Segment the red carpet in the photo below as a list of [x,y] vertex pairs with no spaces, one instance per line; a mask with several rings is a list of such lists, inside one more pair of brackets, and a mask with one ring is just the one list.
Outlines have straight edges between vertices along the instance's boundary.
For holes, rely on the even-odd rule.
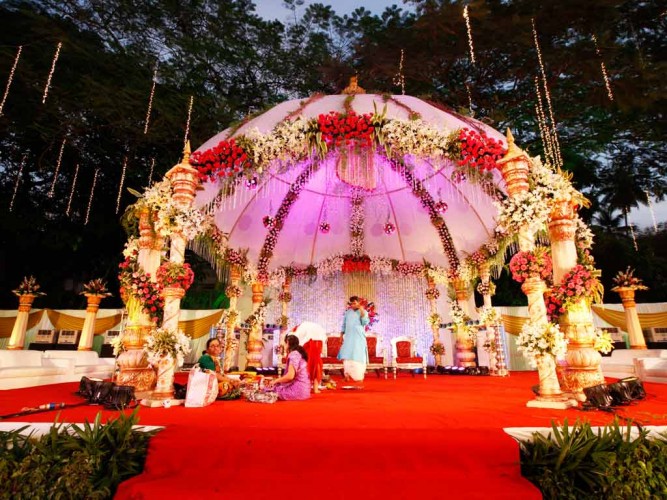
[[[538,382],[536,373],[516,373],[507,378],[448,376],[414,377],[403,375],[396,381],[368,377],[363,391],[329,391],[304,402],[279,402],[270,406],[242,401],[220,402],[204,408],[140,409],[141,424],[167,426],[151,442],[145,473],[122,484],[116,498],[200,498],[211,494],[225,498],[274,499],[290,495],[296,498],[484,498],[540,498],[538,490],[520,476],[517,444],[502,431],[503,427],[550,426],[552,419],[586,419],[597,425],[611,421],[610,413],[526,409],[525,402],[533,396],[529,388]],[[61,384],[47,387],[0,391],[0,414],[5,414],[28,406],[51,402],[76,402],[76,384]],[[619,413],[649,424],[667,424],[667,385],[646,384],[648,399]],[[60,419],[73,422],[95,417],[98,407],[85,406],[63,410]],[[54,421],[55,413],[44,413],[17,420]]]

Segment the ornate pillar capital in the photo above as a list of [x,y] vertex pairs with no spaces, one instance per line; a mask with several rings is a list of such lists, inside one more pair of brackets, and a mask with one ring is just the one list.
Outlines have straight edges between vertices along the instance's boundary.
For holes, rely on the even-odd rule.
[[508,127],[507,134],[507,139],[508,149],[506,155],[501,159],[497,161],[498,166],[505,182],[510,196],[515,196],[521,193],[527,192],[529,189],[528,176],[530,165],[529,157],[526,152],[516,146],[511,132]]

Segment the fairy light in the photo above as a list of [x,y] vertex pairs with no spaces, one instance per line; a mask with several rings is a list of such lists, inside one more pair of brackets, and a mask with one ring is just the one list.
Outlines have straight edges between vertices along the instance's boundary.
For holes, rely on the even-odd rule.
[[125,155],[123,162],[122,173],[120,181],[118,194],[117,199],[116,214],[118,214],[120,209],[120,203],[126,174],[128,158]]
[[[550,135],[553,142],[554,159],[555,166],[559,167],[563,165],[558,136],[557,131],[557,125],[555,120],[551,98],[547,82],[546,73],[543,61],[534,18],[531,19],[532,25],[532,31],[539,64],[542,77],[542,81],[551,125]],[[549,132],[549,127],[546,128]]]
[[537,99],[536,111],[538,118],[538,124],[542,138],[546,159],[552,166],[555,162],[553,146],[549,129],[544,111],[544,108],[542,98],[542,93],[540,89],[539,78],[535,76],[535,87]]
[[471,117],[474,117],[472,98],[470,87],[468,83],[465,84],[467,95],[469,103],[469,112]]
[[27,157],[27,153],[25,153],[22,158],[20,164],[19,170],[17,174],[13,194],[10,202],[9,211],[12,212],[19,185],[21,180],[23,169],[26,162]]
[[9,92],[15,73],[21,54],[22,50],[22,46],[19,46],[15,57],[14,62],[9,74],[4,94],[1,102],[0,103],[0,116],[2,116],[5,103],[7,99]]
[[148,186],[151,186],[153,181],[152,180],[154,172],[155,162],[155,157],[152,157],[151,160],[151,164],[149,173]]
[[89,199],[84,225],[88,225],[94,194],[94,192],[96,185],[99,173],[99,168],[95,170],[95,171]]
[[60,148],[57,162],[51,187],[49,191],[47,197],[51,198],[55,195],[55,188],[61,165],[62,161],[63,154],[67,139],[65,137],[61,144]]
[[635,251],[638,251],[638,246],[636,236],[636,234],[634,230],[634,224],[632,223],[630,223],[630,228],[633,241],[633,244]]
[[651,214],[654,230],[657,233],[658,229],[656,217],[652,201],[648,190],[645,191],[647,202]]
[[149,126],[152,108],[157,79],[158,66],[158,62],[156,62],[153,75],[152,82],[152,87],[150,93],[147,111],[146,117],[145,121],[144,134],[148,134],[147,133]]
[[75,172],[73,180],[69,198],[66,210],[66,215],[69,216],[70,212],[76,185],[78,177],[79,169],[79,164],[76,164]]
[[45,104],[49,91],[51,84],[52,78],[55,71],[56,64],[59,58],[60,51],[62,46],[62,42],[59,42],[56,49],[52,63],[51,69],[48,76],[45,86],[43,95],[42,104]]
[[463,16],[465,20],[467,31],[469,47],[471,61],[473,65],[476,63],[474,51],[472,33],[469,15],[467,4],[463,11]]
[[602,59],[602,55],[598,45],[597,38],[593,33],[592,38],[594,44],[596,53],[600,59],[601,71],[604,79],[608,97],[610,101],[614,101],[614,97],[613,92],[611,87],[611,83],[608,75],[604,61]]
[[398,73],[394,76],[393,80],[393,84],[401,87],[402,95],[405,95],[405,77],[403,73],[404,57],[404,49],[401,49],[400,56],[399,68]]
[[193,107],[194,97],[190,96],[188,111],[186,125],[184,141],[184,145],[186,145],[189,137],[191,118],[192,111]]

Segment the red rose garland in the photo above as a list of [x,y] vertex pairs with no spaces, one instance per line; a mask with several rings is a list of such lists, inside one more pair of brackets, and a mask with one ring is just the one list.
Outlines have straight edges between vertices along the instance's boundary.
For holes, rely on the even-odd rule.
[[371,122],[372,114],[366,114],[360,115],[351,109],[347,114],[339,113],[333,111],[327,114],[323,114],[319,115],[317,121],[318,129],[321,134],[322,139],[326,144],[329,149],[346,145],[357,145],[361,147],[372,147],[374,131],[375,129]]
[[461,149],[461,159],[457,162],[461,166],[468,166],[476,168],[482,171],[490,171],[497,168],[497,161],[507,153],[501,141],[486,136],[485,132],[479,132],[466,128],[459,130],[459,138]]
[[370,272],[370,267],[371,261],[370,257],[366,256],[362,256],[358,257],[353,255],[344,255],[343,258],[343,263],[341,271],[344,273],[357,272]]
[[194,280],[194,273],[189,264],[177,264],[170,262],[165,262],[157,269],[156,276],[158,282],[162,288],[173,287],[181,288],[186,291],[190,288]]
[[126,297],[130,296],[138,300],[142,305],[142,311],[148,315],[152,321],[157,323],[162,316],[162,312],[164,307],[164,298],[162,297],[160,284],[151,281],[149,273],[145,273],[138,263],[138,251],[136,250],[119,265],[119,272],[118,277],[120,284],[120,293],[122,298],[126,301]]
[[197,151],[190,156],[190,164],[199,171],[199,175],[201,180],[229,177],[237,176],[242,173],[248,161],[248,155],[241,146],[240,147],[234,138],[229,140],[223,140],[216,146],[205,151]]

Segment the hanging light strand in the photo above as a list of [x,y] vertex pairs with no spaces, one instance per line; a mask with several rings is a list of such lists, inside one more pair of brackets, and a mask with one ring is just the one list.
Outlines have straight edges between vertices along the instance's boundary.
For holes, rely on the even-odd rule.
[[154,96],[156,87],[158,68],[158,63],[156,60],[152,81],[152,85],[150,93],[146,117],[145,121],[144,134],[147,134],[150,122],[151,115]]
[[469,84],[467,82],[465,85],[466,88],[469,105],[469,113],[470,117],[474,117],[473,104],[472,100],[472,96]]
[[555,161],[552,139],[544,111],[544,108],[542,98],[542,92],[540,87],[539,78],[535,76],[535,87],[537,99],[536,111],[544,148],[546,160],[549,164],[554,165]]
[[60,51],[62,46],[62,42],[59,42],[56,49],[49,74],[45,86],[42,101],[42,105],[46,102],[50,88],[53,75],[55,71],[56,64],[59,58]]
[[150,187],[152,185],[154,172],[155,162],[156,162],[155,157],[151,157],[151,162],[149,174],[148,185]]
[[654,231],[657,232],[658,230],[657,222],[655,213],[652,201],[648,190],[645,190],[645,192],[647,200],[647,204],[649,208],[651,214]]
[[473,40],[471,27],[469,15],[468,5],[465,5],[463,12],[463,16],[465,20],[467,31],[468,40],[470,55],[471,62],[474,66],[476,62],[474,50]]
[[126,155],[123,160],[122,173],[119,185],[119,189],[117,199],[116,214],[118,214],[120,209],[120,203],[122,195],[122,192],[126,175],[127,166],[128,158]]
[[190,96],[186,125],[185,132],[184,142],[184,146],[186,145],[189,138],[191,119],[192,110],[193,108],[194,96]]
[[66,211],[66,215],[69,217],[74,194],[78,177],[79,169],[79,164],[76,164],[75,172],[69,197],[67,206]]
[[12,212],[19,185],[22,177],[23,169],[25,165],[27,158],[27,152],[22,157],[16,179],[13,194],[10,202],[9,211]]
[[635,251],[638,251],[638,245],[635,231],[634,230],[634,224],[632,223],[629,224],[633,242],[633,244]]
[[399,68],[398,73],[394,76],[393,80],[393,84],[401,88],[402,95],[405,95],[405,77],[403,73],[404,59],[404,49],[401,49],[400,55]]
[[0,116],[3,116],[3,111],[13,80],[15,73],[21,54],[22,50],[22,46],[19,46],[15,57],[14,62],[9,74],[4,94],[1,102],[0,103]]
[[596,36],[593,33],[592,38],[594,44],[596,53],[600,59],[601,72],[603,76],[608,97],[610,101],[614,101],[614,97],[612,89],[610,80],[607,72],[605,64],[602,57],[601,51],[600,51]]
[[61,165],[65,146],[66,144],[67,138],[64,138],[61,144],[58,157],[55,171],[51,186],[47,196],[52,199],[55,193],[55,188]]
[[554,159],[555,166],[559,168],[563,165],[557,131],[557,126],[554,115],[552,103],[547,81],[545,68],[539,43],[535,22],[534,18],[531,19],[533,36],[541,74],[547,108],[549,115],[551,127],[550,133],[554,148]]
[[99,173],[99,168],[95,170],[93,181],[91,188],[88,205],[86,213],[84,225],[88,224],[93,200],[94,196],[94,193]]

